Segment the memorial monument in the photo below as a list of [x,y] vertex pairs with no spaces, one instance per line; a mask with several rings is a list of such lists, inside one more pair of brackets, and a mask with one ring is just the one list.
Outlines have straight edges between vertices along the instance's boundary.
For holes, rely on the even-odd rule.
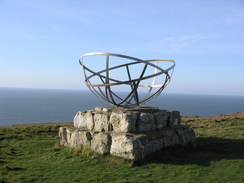
[[74,127],[60,127],[59,132],[60,140],[60,144],[64,146],[75,147],[87,147],[98,153],[104,154],[107,153],[113,155],[135,160],[141,160],[153,153],[167,147],[182,146],[188,145],[194,143],[196,138],[193,130],[181,124],[181,117],[179,111],[171,111],[154,107],[142,106],[157,98],[163,90],[169,83],[176,63],[172,60],[164,59],[144,60],[124,55],[108,53],[96,53],[83,54],[79,61],[84,73],[85,81],[87,86],[93,94],[111,104],[111,107],[97,107],[93,110],[81,111],[77,112],[74,118]]

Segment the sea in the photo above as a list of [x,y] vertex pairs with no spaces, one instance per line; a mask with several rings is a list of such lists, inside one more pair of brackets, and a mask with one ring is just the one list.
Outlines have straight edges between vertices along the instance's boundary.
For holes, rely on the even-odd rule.
[[[112,106],[99,98],[89,91],[83,90],[68,90],[46,89],[37,89],[15,88],[0,88],[0,126],[11,126],[17,124],[42,123],[57,122],[72,122],[75,115],[78,111],[91,110],[98,106]],[[144,106],[152,106],[168,110],[176,110],[180,111],[181,116],[198,116],[205,117],[222,115],[237,112],[244,112],[244,96],[213,95],[185,94],[180,94],[164,93],[162,92],[160,96],[146,105]]]

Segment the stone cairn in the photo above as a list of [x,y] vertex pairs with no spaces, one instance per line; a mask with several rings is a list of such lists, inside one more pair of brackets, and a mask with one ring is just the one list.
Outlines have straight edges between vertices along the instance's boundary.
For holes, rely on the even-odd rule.
[[104,154],[107,153],[112,155],[135,160],[142,160],[149,155],[165,148],[179,146],[185,146],[194,143],[196,139],[194,131],[185,125],[181,125],[181,117],[179,111],[171,111],[159,109],[155,107],[119,107],[116,106],[112,107],[97,107],[93,110],[83,111],[78,111],[74,118],[74,127],[60,127],[59,131],[60,141],[60,145],[71,147],[87,147],[98,153]]

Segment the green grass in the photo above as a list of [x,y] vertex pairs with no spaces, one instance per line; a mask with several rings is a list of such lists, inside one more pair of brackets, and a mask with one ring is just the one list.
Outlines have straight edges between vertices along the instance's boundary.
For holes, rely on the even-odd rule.
[[88,149],[82,148],[77,149],[64,147],[59,147],[58,127],[70,125],[72,123],[60,124],[39,124],[17,125],[10,127],[0,127],[0,182],[75,182],[118,182],[122,183],[129,182],[198,182],[244,182],[244,118],[233,115],[206,118],[196,117],[183,117],[183,123],[192,127],[195,131],[197,135],[196,147],[194,150],[181,148],[169,149],[162,151],[158,155],[143,162],[137,162],[107,155],[101,155],[94,153]]

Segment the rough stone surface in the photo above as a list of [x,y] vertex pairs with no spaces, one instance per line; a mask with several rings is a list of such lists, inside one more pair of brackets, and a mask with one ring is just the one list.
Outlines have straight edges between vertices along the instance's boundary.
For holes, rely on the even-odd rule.
[[113,129],[113,131],[118,132],[135,132],[136,130],[135,126],[136,122],[137,119],[139,114],[138,113],[128,112],[130,113],[118,112],[112,112],[110,118],[110,124],[112,125]]
[[102,133],[95,133],[91,142],[91,149],[96,152],[103,154],[108,153],[110,152],[111,142],[111,138],[110,134]]
[[94,129],[95,131],[104,132],[111,131],[109,130],[110,124],[108,122],[108,116],[107,114],[99,113],[95,113],[94,116]]
[[60,143],[65,146],[77,147],[82,146],[86,146],[90,147],[91,143],[91,134],[87,131],[82,131],[71,128],[65,127],[60,127],[59,131],[59,135],[61,139],[61,141]]
[[87,111],[85,117],[86,123],[87,127],[86,125],[87,129],[92,130],[93,130],[94,126],[94,121],[92,111]]
[[66,146],[68,146],[68,139],[69,135],[67,133],[67,128],[65,127],[60,127],[59,129],[59,133],[58,134],[60,138],[60,144]]
[[156,128],[154,117],[155,116],[151,113],[141,113],[139,119],[137,123],[137,132],[143,132],[150,131],[154,131]]
[[163,128],[162,130],[164,145],[164,147],[173,147],[179,145],[183,145],[181,144],[180,143],[179,136],[177,134],[174,128],[170,127],[165,127],[167,128]]
[[154,113],[156,128],[158,129],[162,129],[162,128],[167,126],[167,121],[169,116],[170,118],[170,113],[165,110],[161,110],[158,112]]
[[171,118],[170,125],[180,125],[181,121],[180,112],[178,111],[172,111],[171,114]]
[[86,122],[87,120],[86,116],[86,112],[80,111],[78,112],[77,113],[74,118],[74,126],[79,127],[86,127],[87,126]]
[[130,159],[142,159],[142,150],[140,142],[138,138],[134,138],[132,135],[120,133],[112,133],[112,142],[111,147],[110,154]]
[[143,151],[143,155],[142,159],[143,158],[151,154],[151,153],[156,152],[164,147],[164,143],[162,138],[158,138],[160,139],[154,139],[150,141],[144,146]]
[[123,108],[124,107],[96,107],[95,110],[89,111],[79,111],[74,118],[74,128],[68,127],[60,127],[59,131],[60,141],[61,145],[72,147],[78,147],[85,146],[90,148],[94,151],[102,154],[109,153],[113,155],[136,160],[140,160],[153,153],[166,147],[183,146],[194,143],[196,139],[195,132],[187,126],[180,125],[181,119],[179,111],[173,111],[163,110],[153,107]]
[[71,144],[71,146],[75,147],[84,146],[90,147],[91,143],[91,136],[89,132],[85,131],[73,131],[71,134],[70,140]]
[[175,129],[183,146],[196,141],[196,136],[194,130],[187,127],[188,126],[181,125],[177,125],[179,126],[175,126]]
[[97,107],[92,111],[79,111],[74,118],[74,127],[83,128],[87,128],[88,130],[92,130],[102,132],[114,131],[119,132],[139,132],[152,131],[156,129],[161,129],[166,126],[180,125],[181,119],[179,111],[173,111],[161,110],[157,108],[153,107],[126,108],[120,107]]

